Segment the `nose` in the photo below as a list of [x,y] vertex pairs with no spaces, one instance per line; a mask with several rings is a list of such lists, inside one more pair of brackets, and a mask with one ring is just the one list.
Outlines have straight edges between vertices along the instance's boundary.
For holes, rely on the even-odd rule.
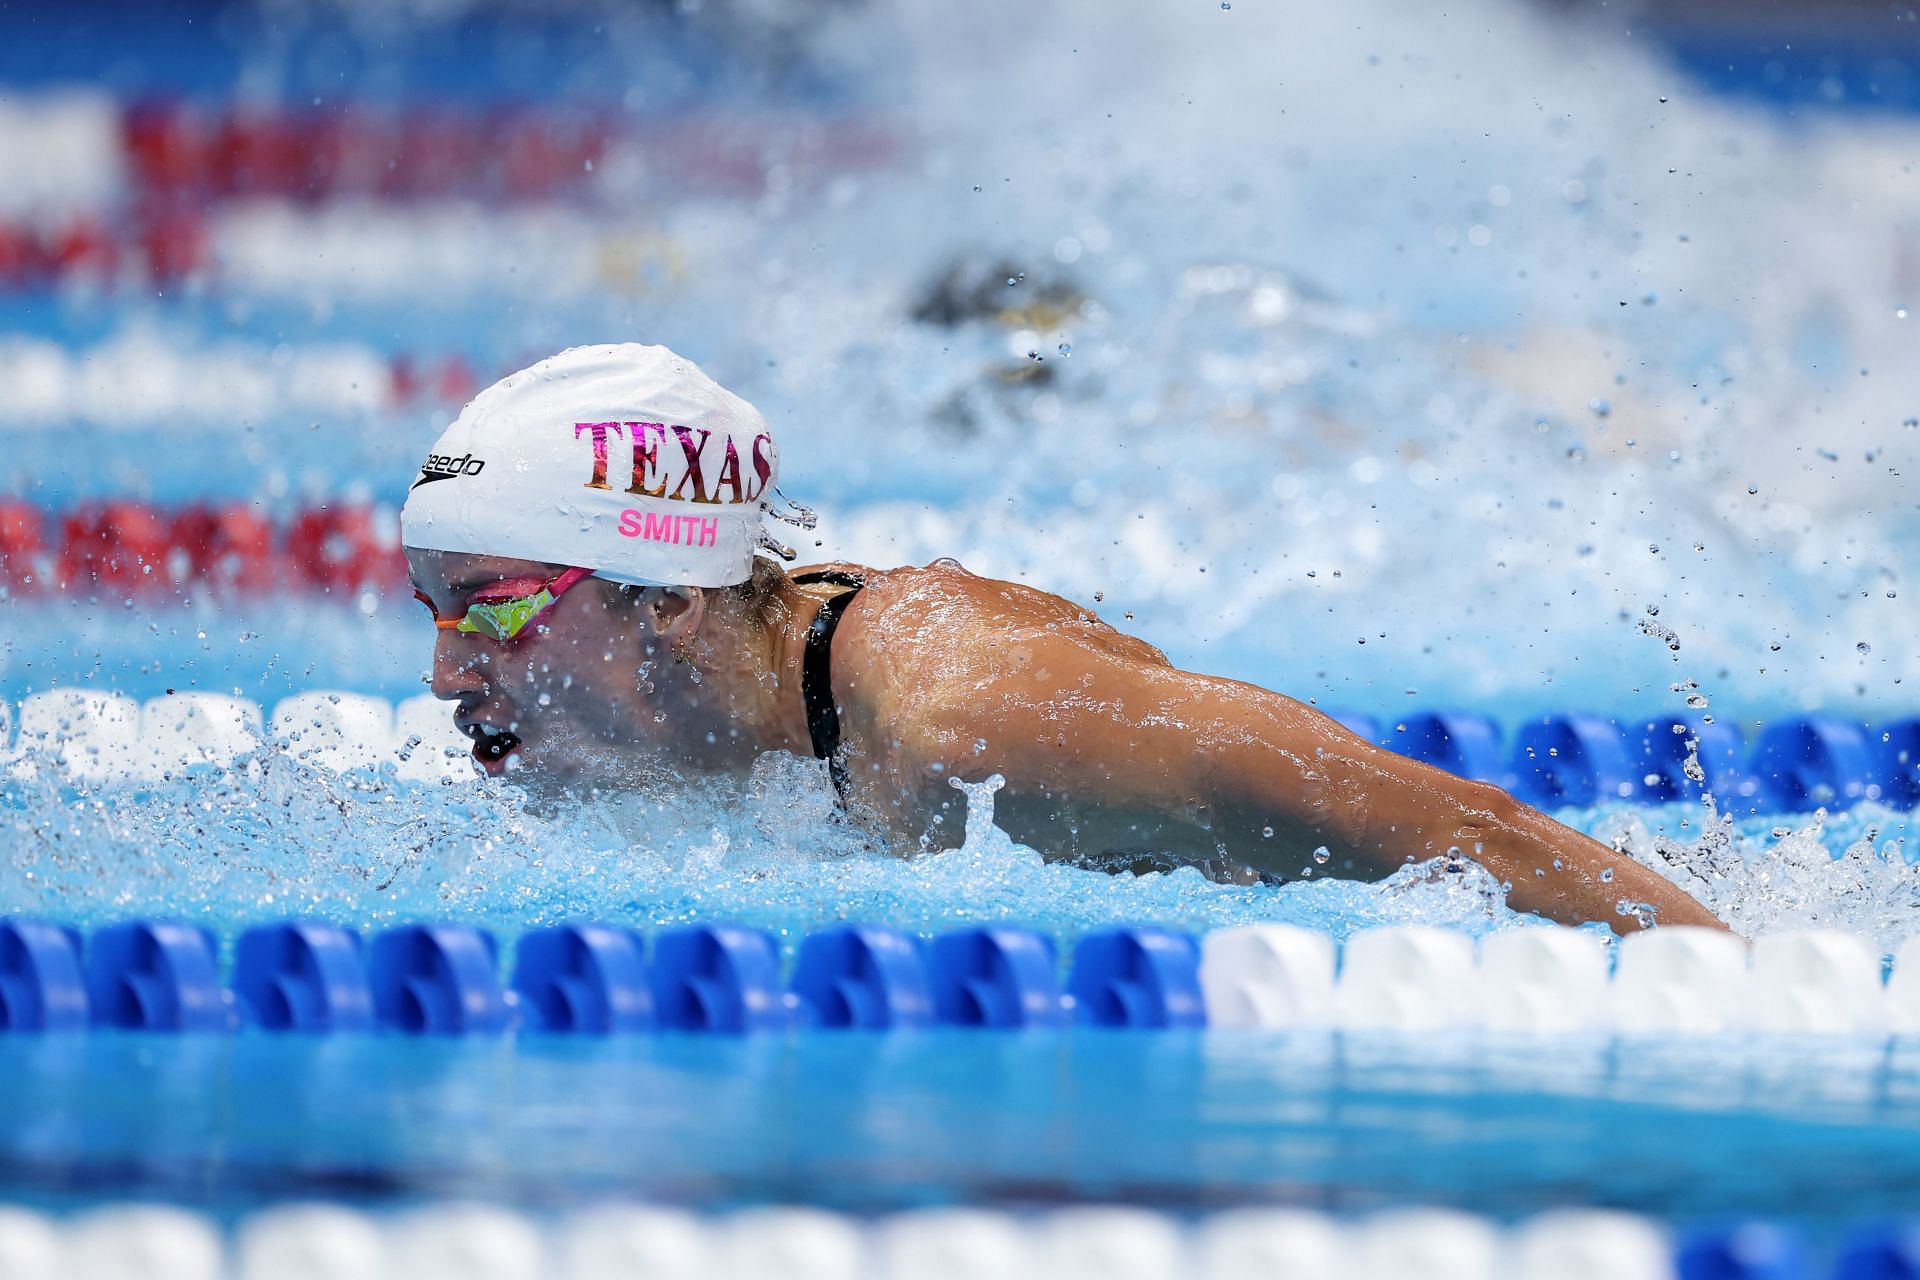
[[473,638],[456,632],[439,632],[436,638],[432,671],[429,687],[435,697],[451,701],[473,694],[483,693],[487,687],[487,678],[480,669],[489,657]]

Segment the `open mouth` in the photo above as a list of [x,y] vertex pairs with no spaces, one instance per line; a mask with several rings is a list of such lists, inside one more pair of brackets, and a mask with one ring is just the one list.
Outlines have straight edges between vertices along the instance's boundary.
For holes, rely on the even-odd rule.
[[459,728],[473,741],[472,756],[488,774],[495,775],[506,772],[510,758],[521,744],[520,738],[509,730],[485,721],[462,723]]

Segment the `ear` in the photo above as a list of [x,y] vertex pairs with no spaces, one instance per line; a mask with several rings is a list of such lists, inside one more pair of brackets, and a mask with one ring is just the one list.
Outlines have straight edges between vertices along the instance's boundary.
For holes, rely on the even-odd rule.
[[704,617],[706,592],[698,586],[647,588],[641,608],[651,633],[661,643],[676,647],[689,641],[698,630]]

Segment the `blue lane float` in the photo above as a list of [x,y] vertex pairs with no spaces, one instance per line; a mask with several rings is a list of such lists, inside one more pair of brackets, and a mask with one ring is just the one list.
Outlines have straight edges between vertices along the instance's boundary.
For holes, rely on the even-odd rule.
[[1165,1029],[1205,1027],[1206,1013],[1200,978],[1200,949],[1196,938],[1156,926],[1105,929],[1085,936],[1075,947],[1073,969],[1068,989],[1078,1021],[1104,1027]]
[[229,987],[220,983],[217,940],[207,928],[141,920],[103,928],[85,942],[76,931],[43,921],[0,918],[0,1031],[31,1033],[98,1026],[161,1032],[235,1030],[324,1034],[380,1031],[412,1035],[531,1033],[609,1035],[650,1031],[741,1034],[807,1028],[881,1031],[938,1026],[1001,1029],[1060,1027],[1075,1021],[1104,1027],[1158,1029],[1205,1026],[1198,940],[1157,926],[1116,927],[1089,934],[1074,950],[1071,978],[1064,983],[1056,940],[1033,930],[1003,925],[968,928],[927,940],[887,926],[837,924],[802,940],[790,981],[783,981],[779,943],[765,930],[730,924],[687,926],[658,934],[649,961],[645,939],[624,927],[589,922],[536,930],[520,938],[511,989],[502,987],[497,940],[487,931],[452,923],[402,924],[363,941],[356,931],[321,921],[289,921],[250,927],[237,939]]
[[[1659,717],[1642,722],[1637,730],[1636,754],[1640,771],[1638,795],[1643,800],[1662,803],[1699,798],[1703,792],[1711,792],[1724,810],[1741,796],[1753,794],[1753,781],[1745,767],[1745,738],[1736,726],[1707,718],[1702,712]],[[1699,776],[1689,776],[1690,752]]]
[[370,982],[358,935],[349,929],[321,922],[291,922],[254,927],[241,934],[236,946],[232,986],[243,1021],[270,1031],[321,1033],[368,1031],[374,1026],[374,1009]]
[[85,954],[87,992],[93,1024],[124,1030],[199,1033],[229,1030],[231,1014],[219,976],[216,941],[210,930],[169,921],[134,921],[97,930],[88,941]]
[[1804,812],[1816,808],[1845,809],[1863,798],[1875,773],[1875,761],[1864,732],[1858,725],[1829,719],[1805,717],[1782,721],[1766,728],[1756,746],[1754,765],[1767,806],[1781,812]]
[[1476,713],[1461,711],[1441,711],[1413,714],[1400,722],[1395,731],[1386,735],[1383,744],[1394,751],[1461,777],[1484,781],[1502,781],[1504,769],[1499,728],[1491,718]]
[[885,927],[846,925],[809,934],[800,947],[791,988],[809,1024],[824,1028],[886,1030],[927,1026],[933,1022],[932,986],[923,949],[917,939],[899,930]]
[[520,938],[513,984],[525,1028],[543,1032],[603,1035],[644,1031],[653,1025],[653,1001],[640,937],[630,931],[606,925],[584,924],[537,930]]
[[1518,732],[1511,764],[1516,797],[1542,807],[1587,806],[1634,796],[1639,776],[1618,723],[1591,714],[1546,715],[1523,726]]
[[993,926],[954,931],[933,940],[931,961],[935,1014],[940,1023],[952,1026],[983,1027],[1007,1030],[1063,1026],[1068,1020],[1053,939],[1033,931],[1007,926]]
[[1870,735],[1870,747],[1875,755],[1875,780],[1879,786],[1881,802],[1897,808],[1913,808],[1920,805],[1920,718],[1908,718],[1883,725]]
[[89,1023],[89,1004],[81,956],[81,938],[76,930],[44,921],[28,919],[0,920],[0,1032],[56,1032],[84,1030]]
[[736,1034],[782,1030],[791,1025],[796,1014],[781,983],[778,943],[764,930],[733,925],[701,925],[670,930],[657,937],[652,972],[652,987],[656,1016],[663,1030]]
[[1809,1273],[1807,1245],[1800,1233],[1790,1228],[1763,1222],[1744,1222],[1735,1225],[1698,1231],[1682,1242],[1675,1259],[1678,1280],[1805,1280]]
[[373,939],[368,964],[376,1022],[381,1028],[411,1034],[463,1035],[501,1032],[509,1026],[508,1004],[497,973],[497,943],[491,934],[469,926],[448,924],[421,924],[398,927]]
[[1843,1245],[1834,1273],[1834,1280],[1920,1280],[1920,1224],[1904,1223],[1870,1226],[1856,1231]]

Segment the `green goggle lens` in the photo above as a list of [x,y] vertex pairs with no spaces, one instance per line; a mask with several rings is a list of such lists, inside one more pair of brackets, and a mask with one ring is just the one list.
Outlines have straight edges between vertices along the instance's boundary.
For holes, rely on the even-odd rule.
[[462,632],[476,633],[491,639],[504,641],[515,638],[536,617],[555,601],[550,590],[543,589],[535,595],[502,601],[472,604],[455,629]]

